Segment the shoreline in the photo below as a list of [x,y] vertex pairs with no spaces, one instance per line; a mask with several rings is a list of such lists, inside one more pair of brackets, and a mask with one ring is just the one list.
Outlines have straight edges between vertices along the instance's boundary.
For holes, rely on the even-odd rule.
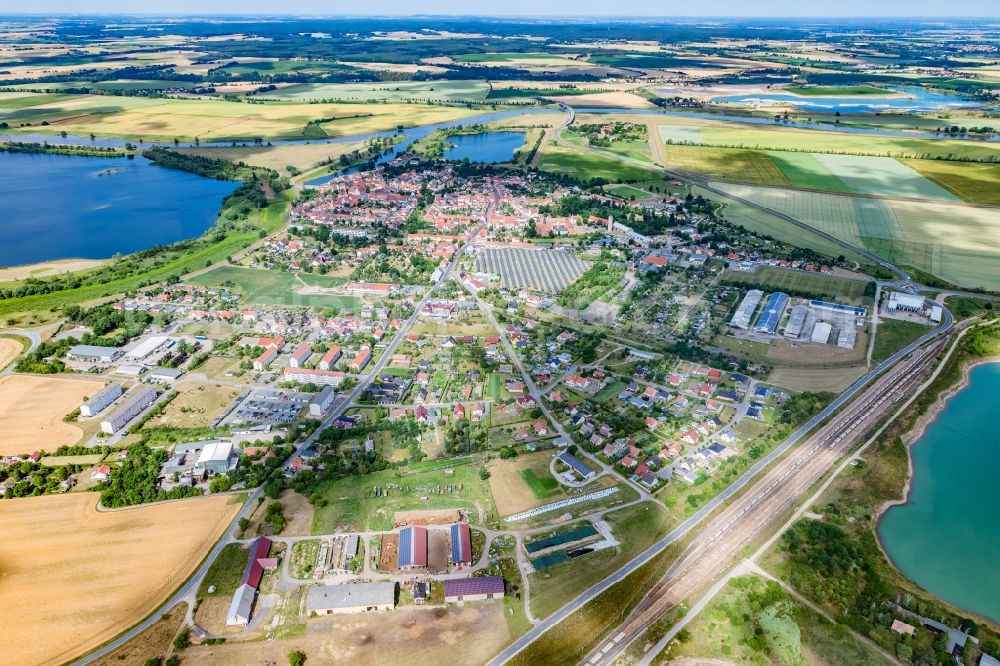
[[80,258],[65,258],[63,259],[55,259],[13,266],[0,266],[0,282],[8,282],[24,280],[31,278],[51,277],[58,275],[94,269],[107,263],[111,258],[98,259]]
[[971,371],[978,366],[1000,363],[1000,356],[991,356],[983,358],[967,360],[962,365],[960,378],[956,383],[942,391],[926,412],[918,417],[910,428],[900,436],[906,452],[907,464],[907,472],[900,498],[885,500],[878,509],[873,524],[873,528],[876,544],[889,566],[906,581],[921,590],[947,608],[953,609],[960,614],[966,614],[995,625],[1000,623],[975,611],[962,608],[933,592],[924,588],[900,569],[885,548],[879,530],[879,525],[886,514],[891,508],[909,503],[914,475],[912,447],[923,436],[927,429],[937,418],[946,406],[948,401],[971,384]]

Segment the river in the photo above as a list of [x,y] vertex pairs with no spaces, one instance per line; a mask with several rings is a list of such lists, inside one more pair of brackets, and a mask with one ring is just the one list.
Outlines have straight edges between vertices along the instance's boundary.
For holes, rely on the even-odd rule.
[[889,508],[878,524],[878,534],[887,553],[900,571],[929,592],[960,608],[1000,621],[1000,529],[1000,503],[997,499],[998,477],[1000,473],[1000,443],[993,418],[1000,400],[1000,363],[988,363],[971,369],[969,385],[950,398],[910,451],[913,467],[910,493],[906,503]]
[[187,172],[156,166],[143,157],[90,157],[49,154],[0,153],[0,199],[3,203],[4,224],[0,225],[0,266],[14,266],[58,259],[77,258],[100,259],[119,253],[125,254],[198,236],[214,224],[224,197],[236,188],[236,183],[209,179]]

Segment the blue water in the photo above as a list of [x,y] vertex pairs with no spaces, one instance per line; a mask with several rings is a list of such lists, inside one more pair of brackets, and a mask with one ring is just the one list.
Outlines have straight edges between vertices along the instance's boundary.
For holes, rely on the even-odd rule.
[[141,156],[133,159],[36,154],[0,153],[0,203],[3,213],[0,228],[0,265],[11,266],[65,258],[106,258],[118,253],[125,254],[198,236],[214,224],[223,198],[237,187],[237,183],[207,179],[187,172],[155,166]]
[[827,113],[857,114],[890,112],[903,113],[918,113],[979,106],[979,103],[959,96],[937,93],[921,89],[903,88],[892,88],[893,92],[905,93],[906,97],[882,97],[866,95],[858,96],[802,96],[780,92],[717,96],[710,101],[717,103],[732,103],[750,106],[771,105],[775,103],[786,104],[800,110]]
[[1000,505],[997,501],[997,480],[1000,473],[1000,444],[994,419],[1000,399],[1000,362],[978,366],[971,371],[969,385],[950,399],[911,450],[914,473],[907,502],[889,509],[878,524],[878,533],[886,551],[902,573],[925,589],[957,607],[1000,621],[1000,575],[996,569],[1000,559]]
[[472,134],[451,136],[447,140],[453,146],[445,150],[444,155],[447,159],[460,161],[466,159],[473,162],[492,163],[509,162],[512,158],[515,151],[524,145],[525,133],[513,131],[497,131]]

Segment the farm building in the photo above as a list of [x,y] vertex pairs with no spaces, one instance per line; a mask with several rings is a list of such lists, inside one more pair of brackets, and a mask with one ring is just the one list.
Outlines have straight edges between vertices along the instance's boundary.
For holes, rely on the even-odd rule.
[[217,474],[225,474],[234,466],[237,457],[232,442],[225,440],[214,440],[216,441],[205,442],[196,464],[196,469]]
[[251,546],[247,564],[244,571],[241,581],[242,584],[246,584],[256,589],[258,587],[265,568],[262,560],[266,559],[272,543],[267,537],[261,536],[256,539]]
[[399,534],[398,568],[405,569],[427,566],[427,529],[419,526],[409,526],[402,529]]
[[811,343],[827,344],[829,340],[832,330],[831,323],[820,321],[815,324],[811,337]]
[[315,417],[322,417],[330,408],[335,398],[335,393],[333,387],[328,385],[323,388],[309,403],[309,408],[310,416]]
[[361,583],[319,586],[310,588],[307,597],[307,611],[321,615],[340,614],[390,610],[395,607],[395,582],[377,582],[375,583]]
[[101,428],[105,433],[113,434],[122,428],[130,421],[154,403],[158,395],[157,388],[150,386],[145,386],[128,394],[123,402],[114,413],[101,423]]
[[451,558],[453,564],[472,564],[471,532],[468,523],[456,523],[451,526]]
[[77,345],[70,348],[67,354],[67,357],[74,360],[93,361],[108,363],[114,362],[121,356],[122,352],[121,348],[90,345]]
[[736,330],[748,330],[754,313],[763,297],[763,292],[756,289],[751,289],[744,297],[730,321],[730,327]]
[[110,383],[81,405],[80,410],[81,415],[87,417],[91,417],[101,412],[123,393],[121,385],[117,383]]
[[769,297],[762,312],[758,318],[755,329],[758,333],[762,333],[768,335],[774,335],[776,331],[779,322],[789,301],[789,296],[782,292],[774,292]]
[[504,580],[502,576],[490,576],[486,577],[479,577],[459,579],[448,579],[444,581],[444,598],[446,603],[458,603],[466,601],[472,601],[503,598],[505,591]]
[[568,451],[564,451],[558,455],[558,460],[570,467],[572,471],[582,479],[589,479],[596,475],[594,470]]
[[253,602],[256,594],[256,589],[248,584],[242,584],[235,592],[227,614],[226,624],[229,626],[246,626],[250,620]]
[[796,305],[791,308],[789,318],[784,329],[784,336],[791,339],[798,339],[802,333],[808,311],[806,307],[800,305]]

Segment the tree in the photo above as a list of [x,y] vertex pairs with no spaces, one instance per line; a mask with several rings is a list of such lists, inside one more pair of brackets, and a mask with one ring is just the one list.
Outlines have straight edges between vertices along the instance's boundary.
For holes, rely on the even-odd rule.
[[306,661],[306,657],[305,653],[299,650],[289,652],[288,656],[289,666],[303,666]]
[[173,640],[174,649],[181,650],[185,649],[191,645],[190,636],[190,630],[185,629]]
[[481,467],[483,468],[480,468],[479,475],[482,480],[488,480],[490,477],[490,473],[485,467]]

